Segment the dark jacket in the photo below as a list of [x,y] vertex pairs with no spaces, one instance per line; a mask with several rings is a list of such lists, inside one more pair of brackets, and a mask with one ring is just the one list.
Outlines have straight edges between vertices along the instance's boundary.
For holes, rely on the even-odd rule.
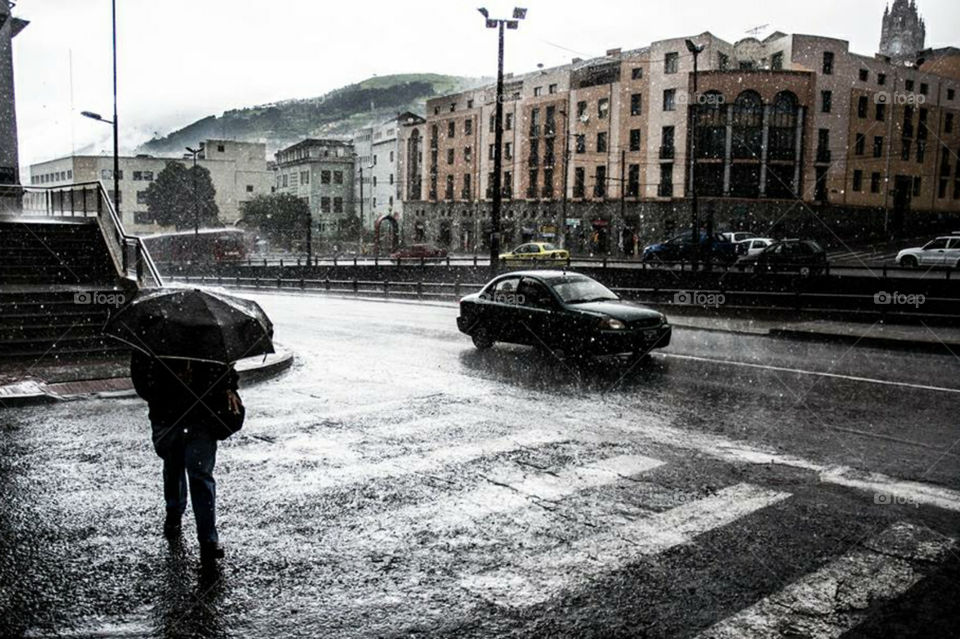
[[237,389],[238,375],[232,366],[192,361],[153,358],[134,350],[131,360],[131,375],[136,392],[149,403],[149,416],[152,426],[154,447],[159,456],[164,457],[167,453],[180,447],[187,440],[197,437],[222,438],[223,421],[214,413],[224,411],[227,405],[227,391]]

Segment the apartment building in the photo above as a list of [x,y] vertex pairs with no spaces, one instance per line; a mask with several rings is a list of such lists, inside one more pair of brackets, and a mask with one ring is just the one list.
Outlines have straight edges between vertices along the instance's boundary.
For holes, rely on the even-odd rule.
[[[506,78],[502,99],[504,116],[502,234],[505,245],[533,239],[556,240],[578,252],[635,254],[644,241],[663,238],[689,227],[692,188],[701,197],[701,225],[788,234],[810,233],[891,234],[914,232],[960,218],[958,147],[958,50],[921,51],[923,37],[897,35],[896,23],[910,30],[923,21],[886,18],[882,47],[899,36],[899,58],[855,54],[843,39],[781,33],[729,43],[709,33],[663,40],[635,50],[611,49],[602,57]],[[405,235],[460,250],[481,250],[489,231],[496,88],[488,87],[429,100],[427,106],[421,194],[407,196]],[[699,47],[696,88],[688,39]],[[898,0],[890,12],[917,12],[916,7]]]
[[291,194],[301,198],[309,205],[320,238],[338,238],[349,231],[350,219],[358,214],[357,203],[354,196],[356,155],[353,143],[332,139],[306,139],[276,153],[275,192]]
[[[210,139],[199,144],[198,164],[209,170],[216,194],[215,199],[221,222],[231,224],[239,220],[242,205],[257,195],[271,193],[274,175],[267,169],[266,144]],[[168,230],[158,225],[146,205],[146,190],[168,163],[175,160],[191,167],[193,160],[191,156],[184,158],[160,157],[143,154],[119,157],[119,204],[125,227],[133,233],[152,233]],[[31,165],[29,184],[53,187],[98,181],[102,182],[113,199],[113,155],[73,155]]]

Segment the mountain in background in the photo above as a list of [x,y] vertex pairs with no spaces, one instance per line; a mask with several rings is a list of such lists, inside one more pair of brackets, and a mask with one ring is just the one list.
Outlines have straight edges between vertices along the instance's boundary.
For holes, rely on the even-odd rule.
[[337,89],[317,98],[289,100],[252,107],[226,111],[219,117],[211,115],[161,137],[155,138],[141,145],[137,152],[155,154],[179,153],[186,147],[211,138],[266,143],[269,154],[308,137],[349,137],[358,129],[384,121],[406,110],[423,114],[426,100],[433,97],[459,92],[489,83],[489,79],[431,74],[403,74],[376,77]]

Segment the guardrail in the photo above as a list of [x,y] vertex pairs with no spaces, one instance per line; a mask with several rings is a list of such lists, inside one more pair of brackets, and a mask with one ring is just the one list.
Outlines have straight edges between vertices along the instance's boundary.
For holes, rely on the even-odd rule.
[[6,208],[3,212],[25,217],[95,218],[106,244],[118,276],[136,281],[138,286],[163,287],[163,279],[156,265],[139,237],[126,234],[122,222],[102,183],[98,181],[75,184],[61,187],[48,187],[9,185],[0,185],[0,191],[18,202],[14,208]]
[[[960,298],[924,296],[921,302],[913,306],[883,301],[877,297],[887,293],[857,294],[801,291],[737,290],[695,290],[672,287],[614,287],[610,289],[625,299],[668,309],[703,309],[719,314],[745,312],[782,312],[822,315],[842,315],[865,321],[880,320],[911,323],[920,321],[951,325],[960,324]],[[175,281],[255,290],[306,291],[359,296],[424,300],[458,300],[465,295],[481,291],[486,282],[436,282],[395,280],[262,277],[182,276],[170,278]],[[935,310],[922,312],[920,306]]]

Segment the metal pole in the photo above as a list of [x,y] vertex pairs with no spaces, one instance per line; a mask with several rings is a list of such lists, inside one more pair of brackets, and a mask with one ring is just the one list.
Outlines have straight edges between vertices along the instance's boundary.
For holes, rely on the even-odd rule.
[[117,84],[117,39],[116,16],[116,0],[112,0],[112,48],[113,88],[113,167],[114,189],[114,207],[119,219],[122,220],[119,193],[119,155],[118,132]]
[[691,241],[693,242],[692,263],[693,271],[697,270],[700,255],[698,198],[695,178],[696,156],[696,145],[694,103],[696,99],[698,88],[697,82],[698,72],[698,50],[693,50],[693,97],[688,99],[688,136],[690,140],[690,157],[689,168],[690,172],[689,181],[691,193]]
[[625,228],[626,192],[625,157],[626,151],[621,148],[620,177],[620,233],[619,244],[621,253],[625,253],[624,247],[623,230]]
[[307,217],[306,242],[307,242],[307,266],[311,266],[312,262],[312,214],[308,208]]
[[362,164],[359,168],[360,192],[360,218],[358,244],[358,251],[362,257],[363,251],[362,252],[363,245],[363,232],[364,206],[363,183],[363,168]]
[[496,275],[499,266],[500,238],[501,227],[500,217],[502,202],[502,153],[503,131],[503,86],[504,82],[503,73],[504,47],[504,21],[500,20],[498,24],[498,63],[495,114],[495,134],[493,196],[491,216],[490,257],[490,267],[491,275]]
[[569,139],[570,135],[569,116],[568,112],[561,112],[564,117],[565,123],[564,139],[563,162],[562,197],[561,218],[555,229],[556,234],[557,246],[561,248],[565,248],[565,236],[567,209],[567,196],[568,182],[569,160]]

